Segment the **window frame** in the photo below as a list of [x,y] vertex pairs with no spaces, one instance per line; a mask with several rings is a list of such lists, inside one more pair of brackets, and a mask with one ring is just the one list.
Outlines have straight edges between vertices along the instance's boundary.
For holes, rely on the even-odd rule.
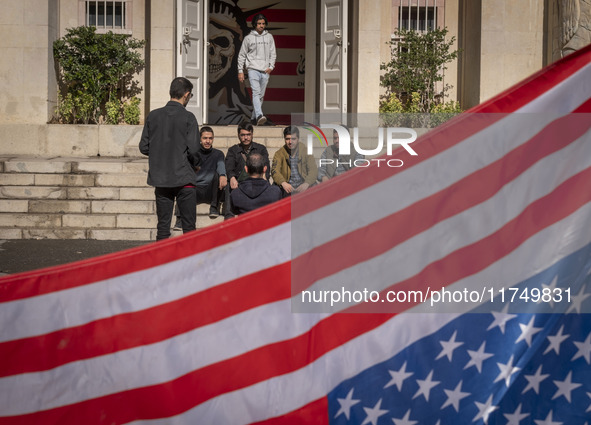
[[[97,34],[106,33],[110,31],[116,34],[132,34],[132,20],[133,0],[79,0],[79,22],[80,26],[95,26]],[[89,13],[91,5],[94,4],[97,10],[96,15],[97,19],[95,23],[91,25],[89,21]],[[117,17],[116,10],[119,3],[121,7],[121,17],[122,23],[121,27],[116,27],[115,22]],[[104,21],[103,25],[97,25],[99,16],[98,10],[100,6],[103,6],[103,13]],[[112,19],[112,23],[109,27],[106,22],[110,15]],[[110,5],[112,8],[112,14],[108,15],[106,11]]]

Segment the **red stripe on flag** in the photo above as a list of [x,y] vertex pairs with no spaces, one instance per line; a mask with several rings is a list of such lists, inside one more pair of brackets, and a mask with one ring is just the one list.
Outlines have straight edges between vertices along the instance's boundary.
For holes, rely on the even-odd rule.
[[504,113],[513,112],[528,104],[542,94],[558,85],[561,82],[567,79],[586,65],[590,65],[588,56],[591,49],[589,45],[586,48],[579,50],[539,71],[535,73],[531,76],[499,94],[491,99],[469,110],[468,112],[489,113]]
[[[163,304],[137,312],[122,314],[43,335],[0,343],[0,377],[23,373],[47,370],[72,362],[109,354],[123,350],[159,342],[227,318],[253,308],[290,297],[289,283],[290,271],[290,264],[286,263],[200,292],[176,301]],[[179,311],[199,311],[198,315],[178,315]],[[39,357],[38,352],[47,353]],[[268,282],[278,282],[271,286]]]
[[[179,414],[217,396],[247,387],[270,378],[295,371],[313,362],[325,354],[359,336],[376,328],[391,318],[395,314],[366,314],[361,321],[356,314],[335,314],[321,321],[309,331],[297,337],[261,347],[239,356],[213,364],[166,383],[126,391],[67,406],[22,416],[0,418],[0,425],[28,424],[34,421],[47,424],[74,422],[90,425],[105,423],[124,423],[134,420],[167,417]],[[564,182],[548,195],[529,205],[521,214],[495,233],[471,245],[462,248],[442,259],[432,263],[420,273],[396,285],[397,289],[422,287],[425,282],[444,282],[451,284],[492,264],[509,253],[534,234],[568,216],[591,200],[591,190],[586,190],[591,179],[591,167]],[[129,406],[147,406],[140,412],[136,412]],[[358,312],[364,305],[349,308],[349,312]],[[281,362],[273,361],[280,358]]]
[[271,76],[279,75],[286,76],[298,76],[297,70],[298,66],[298,62],[277,62]]
[[[433,157],[458,144],[467,138],[475,134],[505,117],[507,114],[484,114],[464,113],[436,128],[418,139],[413,145],[413,149],[419,152],[419,156],[412,156],[401,147],[393,152],[391,158],[398,158],[404,160],[404,167],[398,168],[381,167],[373,166],[366,168],[355,168],[340,176],[307,191],[300,195],[297,202],[292,205],[292,218],[297,218],[321,207],[352,195],[376,183],[391,177],[400,172],[406,172],[412,167]],[[588,100],[572,112],[583,112],[589,108]],[[529,94],[518,92],[521,97]],[[546,80],[542,79],[541,84],[545,86]],[[575,73],[579,68],[571,70]],[[388,158],[387,155],[380,158]]]
[[289,49],[287,48],[296,49],[305,49],[305,36],[293,35],[274,35],[275,45],[277,49]]
[[[304,88],[267,88],[265,93],[264,100],[267,101],[298,102],[303,102],[304,100],[305,92]],[[252,98],[252,92],[249,88],[249,94]]]
[[[383,298],[388,291],[394,290],[399,291],[423,290],[429,287],[433,291],[437,291],[466,277],[477,273],[509,254],[532,236],[568,216],[591,201],[591,191],[588,186],[591,179],[591,167],[568,179],[549,194],[532,203],[518,216],[509,222],[496,232],[472,244],[458,249],[442,259],[431,263],[418,274],[404,281],[394,284],[380,293]],[[372,313],[379,312],[378,304],[360,304],[350,308],[346,312],[355,313]],[[410,308],[416,302],[409,302],[404,306],[404,310]]]
[[[84,401],[71,405],[25,415],[0,418],[0,425],[10,425],[38,423],[48,424],[77,423],[88,425],[96,425],[108,423],[126,423],[135,420],[169,417],[182,413],[216,396],[246,387],[285,373],[300,369],[347,340],[374,328],[388,319],[391,315],[368,315],[361,322],[356,315],[340,315],[338,323],[339,327],[335,329],[332,323],[325,321],[319,323],[309,332],[294,338],[256,349],[239,356],[207,366],[166,383],[133,389]],[[136,406],[142,406],[141,411],[136,411]],[[281,358],[281,362],[274,361]]]
[[[248,214],[247,219],[242,216],[214,226],[198,230],[184,235],[125,251],[55,267],[0,278],[0,303],[40,295],[72,288],[143,270],[201,253],[277,226],[290,221],[290,200],[283,200]],[[258,216],[264,217],[264,219],[253,219]]]
[[[280,22],[299,23],[304,23],[306,19],[306,13],[305,9],[277,9],[271,8],[269,9],[265,9],[260,13],[263,13],[267,19],[269,23],[269,29],[272,33],[274,27],[280,27]],[[253,14],[246,18],[247,22],[251,22],[255,15]]]
[[281,125],[290,125],[291,123],[291,115],[287,114],[270,114],[266,116],[273,122],[273,123]]
[[[298,278],[292,285],[292,294],[297,294],[316,281],[344,269],[371,259],[383,253],[438,223],[488,199],[538,161],[575,141],[589,129],[589,122],[578,115],[571,114],[553,122],[542,131],[525,143],[498,160],[440,191],[394,214],[313,249],[292,261],[292,271]],[[323,252],[332,252],[333,260],[327,263],[321,254]],[[383,229],[396,229],[396,232],[384,232]]]

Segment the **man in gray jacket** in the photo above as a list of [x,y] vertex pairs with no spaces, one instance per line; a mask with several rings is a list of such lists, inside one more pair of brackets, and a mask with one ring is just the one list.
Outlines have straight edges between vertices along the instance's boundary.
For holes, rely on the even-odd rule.
[[238,55],[238,78],[241,83],[245,81],[244,70],[246,68],[252,92],[252,102],[253,106],[252,123],[258,125],[262,125],[266,123],[267,119],[264,115],[262,109],[263,99],[270,75],[275,66],[276,52],[273,36],[265,29],[268,25],[268,21],[264,15],[259,13],[255,15],[252,21],[253,30],[245,37]]
[[199,155],[198,124],[194,115],[185,108],[192,96],[193,85],[187,78],[177,77],[172,82],[170,88],[170,100],[164,107],[151,111],[146,119],[139,146],[140,153],[149,156],[149,167],[147,183],[155,187],[156,211],[158,219],[157,230],[157,240],[169,238],[175,198],[180,211],[183,233],[196,229],[196,170],[200,164],[201,160]]

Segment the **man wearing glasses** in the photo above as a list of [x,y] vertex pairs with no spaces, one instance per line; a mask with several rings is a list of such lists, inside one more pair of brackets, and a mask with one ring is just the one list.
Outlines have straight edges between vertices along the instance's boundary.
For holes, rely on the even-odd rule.
[[[246,158],[253,153],[258,153],[264,158],[264,162],[267,169],[264,177],[269,181],[270,167],[268,152],[265,146],[259,143],[253,142],[253,125],[248,122],[243,122],[238,127],[238,133],[239,143],[229,148],[225,158],[226,173],[229,180],[229,191],[237,189],[240,182],[245,180],[249,177],[245,170]],[[225,210],[225,218],[229,218],[233,216],[231,212],[231,206],[228,205]]]
[[197,121],[194,115],[185,108],[192,96],[193,85],[187,78],[177,77],[172,82],[170,88],[170,100],[164,107],[151,111],[146,119],[139,146],[140,152],[149,158],[148,184],[155,187],[156,211],[158,220],[157,229],[157,240],[169,238],[174,202],[177,202],[180,213],[183,233],[196,229],[196,173],[201,161],[199,153],[199,129]]

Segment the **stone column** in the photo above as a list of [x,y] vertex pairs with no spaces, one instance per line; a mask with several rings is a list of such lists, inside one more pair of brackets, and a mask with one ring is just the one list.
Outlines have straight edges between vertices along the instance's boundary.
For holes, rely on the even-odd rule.
[[[175,24],[176,18],[174,1],[162,1],[146,0],[146,16],[149,17],[149,36],[147,49],[149,49],[149,60],[146,65],[150,67],[149,72],[148,90],[149,96],[149,111],[164,106],[170,97],[169,94],[170,83],[175,76],[175,55],[176,51],[175,32]],[[181,7],[182,0],[177,0],[177,7]]]
[[52,117],[56,99],[56,80],[52,52],[52,44],[58,35],[58,0],[0,0],[0,48],[2,52],[2,59],[0,63],[0,92],[3,98],[0,104],[0,123],[21,123],[44,124]]

